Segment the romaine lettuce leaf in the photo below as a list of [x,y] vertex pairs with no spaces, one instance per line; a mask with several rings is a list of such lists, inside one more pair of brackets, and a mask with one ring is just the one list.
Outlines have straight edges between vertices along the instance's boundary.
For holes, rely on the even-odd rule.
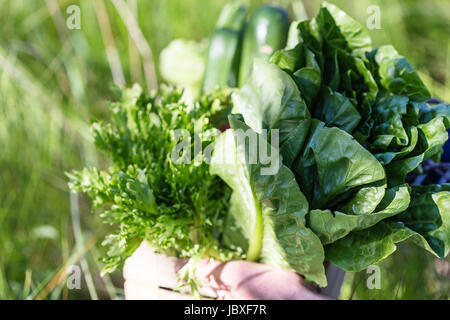
[[403,222],[407,227],[423,236],[434,254],[443,259],[448,254],[450,241],[450,184],[445,184],[441,185],[412,186],[412,202],[408,209],[403,213],[393,219]]
[[[296,160],[292,167],[301,188],[310,203],[311,209],[324,209],[331,208],[344,200],[348,200],[349,192],[374,184],[384,184],[386,176],[383,168],[376,158],[360,145],[351,135],[340,129],[326,127],[324,123],[314,119],[312,122],[310,135],[302,153]],[[384,195],[384,187],[377,192],[377,204],[381,201]]]
[[354,232],[326,247],[326,260],[348,271],[360,271],[371,265],[380,261],[395,251],[397,243],[411,238],[414,243],[422,247],[436,256],[442,258],[448,255],[450,239],[450,185],[442,185],[438,186],[431,186],[413,187],[410,207],[405,212],[383,221],[368,229]]
[[[322,286],[326,286],[326,279],[323,266],[324,252],[320,240],[310,229],[305,226],[308,209],[308,203],[300,190],[293,174],[284,164],[278,163],[278,170],[276,174],[268,175],[263,175],[260,170],[265,166],[259,161],[251,165],[249,139],[239,139],[234,135],[235,130],[255,132],[235,115],[230,115],[230,122],[231,129],[226,131],[217,139],[211,163],[211,173],[219,175],[233,189],[232,204],[229,212],[230,218],[226,221],[234,224],[225,226],[224,236],[228,244],[247,242],[247,260],[258,260],[271,266],[293,270],[305,276],[307,280],[315,282]],[[258,139],[258,148],[270,148],[272,153],[277,153],[276,149],[271,146],[263,139]]]
[[298,88],[289,75],[276,66],[260,59],[255,59],[252,73],[240,91],[233,94],[233,101],[234,105],[233,112],[242,114],[246,123],[257,133],[261,133],[263,129],[268,130],[270,136],[270,130],[275,129],[279,129],[279,141],[281,152],[286,165],[290,166],[298,154],[308,133],[310,114]]
[[340,48],[347,48],[356,54],[363,54],[363,53],[371,50],[371,40],[367,30],[356,21],[336,6],[327,2],[323,2],[321,6],[322,6],[318,16],[316,19],[320,21],[323,31],[328,41]]
[[404,95],[417,102],[425,102],[430,99],[430,94],[428,90],[413,67],[409,64],[405,58],[398,53],[392,45],[386,45],[377,49],[375,55],[375,60],[378,65],[378,74],[380,78],[380,83],[385,89],[393,94]]
[[319,237],[323,244],[329,244],[334,242],[339,239],[344,237],[352,231],[362,230],[371,227],[380,221],[403,212],[408,208],[410,201],[409,187],[406,185],[402,185],[387,190],[385,196],[374,212],[366,214],[345,213],[337,211],[333,213],[329,210],[311,210],[308,216],[309,221],[308,225]]
[[298,27],[299,44],[295,47],[275,53],[271,61],[287,72],[295,82],[305,98],[311,117],[323,121],[327,127],[336,127],[349,133],[377,159],[386,169],[389,187],[403,185],[406,175],[417,168],[425,160],[430,158],[438,162],[442,148],[448,136],[446,131],[450,126],[448,105],[441,105],[434,109],[423,104],[431,97],[417,71],[391,46],[384,46],[371,51],[370,38],[362,26],[332,4],[323,3],[315,19],[299,22]]

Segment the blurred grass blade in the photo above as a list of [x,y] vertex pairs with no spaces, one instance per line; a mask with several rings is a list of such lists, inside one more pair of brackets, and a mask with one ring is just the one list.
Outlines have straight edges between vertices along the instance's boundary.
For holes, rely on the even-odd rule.
[[143,58],[144,66],[144,71],[146,79],[147,85],[148,90],[154,90],[158,88],[158,83],[152,50],[151,50],[150,46],[146,40],[138,24],[137,19],[133,14],[127,4],[122,0],[111,0],[116,9],[126,26],[131,37],[134,41],[138,50]]
[[75,264],[79,262],[90,249],[95,245],[96,241],[95,236],[91,236],[81,247],[76,247],[76,248],[70,257],[62,267],[60,267],[59,271],[53,272],[43,281],[34,289],[30,296],[31,299],[35,299],[42,300],[46,298],[52,291],[56,287],[63,281],[67,278],[67,273],[68,267]]
[[107,11],[103,0],[97,0],[93,2],[96,6],[96,10],[97,17],[100,27],[101,33],[105,47],[106,54],[110,67],[113,78],[115,84],[120,87],[125,84],[125,78],[123,73],[119,56],[115,42],[114,37],[112,33],[109,19]]
[[[76,242],[76,247],[80,250],[83,245],[83,237],[80,218],[79,208],[78,193],[70,193],[70,209],[71,213],[73,230]],[[91,299],[98,300],[98,297],[88,263],[83,255],[80,262],[88,289]]]

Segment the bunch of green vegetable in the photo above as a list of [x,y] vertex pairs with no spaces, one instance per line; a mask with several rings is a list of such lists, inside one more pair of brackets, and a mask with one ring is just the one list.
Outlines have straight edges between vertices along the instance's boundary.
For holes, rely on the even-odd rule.
[[[104,260],[105,266],[103,272],[110,272],[123,265],[125,258],[131,255],[145,238],[154,248],[167,254],[181,257],[206,256],[222,260],[241,256],[241,252],[228,250],[219,243],[223,223],[229,204],[230,190],[219,178],[210,174],[208,163],[197,160],[203,150],[214,141],[217,129],[213,128],[213,123],[220,124],[223,112],[230,104],[230,94],[227,90],[217,91],[205,96],[193,106],[188,106],[181,101],[182,91],[175,88],[163,86],[156,92],[145,94],[139,86],[120,91],[120,101],[110,105],[113,116],[112,122],[96,122],[91,126],[96,146],[105,152],[112,160],[111,168],[101,171],[95,168],[88,168],[68,174],[71,180],[70,187],[74,192],[85,192],[92,198],[94,209],[100,208],[102,217],[106,223],[118,225],[117,232],[108,236],[105,242],[109,247],[108,255]],[[184,130],[187,134],[176,136],[177,130]],[[181,142],[186,144],[184,149],[177,149]],[[179,160],[174,154],[179,150]]]
[[233,2],[226,5],[219,16],[215,27],[209,39],[201,42],[179,39],[173,40],[161,53],[161,59],[160,70],[163,78],[170,83],[183,86],[186,90],[184,100],[188,102],[199,98],[201,94],[211,91],[218,87],[237,87],[243,84],[251,72],[254,57],[268,60],[275,51],[284,48],[287,42],[289,27],[289,20],[287,12],[281,7],[272,5],[263,5],[256,9],[254,13],[248,15],[247,8],[238,2]]
[[[250,78],[233,97],[233,113],[242,115],[242,119],[232,115],[230,119],[232,129],[248,126],[255,131],[279,129],[280,135],[280,152],[282,159],[279,174],[285,176],[281,183],[276,177],[276,186],[266,179],[262,188],[250,164],[245,176],[250,178],[246,184],[252,191],[253,201],[235,201],[239,203],[252,203],[252,208],[231,205],[230,212],[237,230],[244,238],[248,248],[254,248],[255,234],[262,245],[258,257],[271,264],[295,270],[321,285],[325,285],[326,279],[319,267],[324,259],[348,271],[359,271],[387,257],[396,249],[395,243],[411,238],[416,243],[442,259],[448,254],[450,237],[450,185],[412,187],[405,183],[405,175],[419,168],[423,160],[431,158],[438,161],[450,126],[449,105],[430,106],[425,103],[431,97],[415,70],[390,45],[372,50],[369,36],[359,24],[333,5],[324,3],[315,19],[300,22],[297,27],[298,43],[294,48],[276,52],[271,58],[271,63],[255,59]],[[223,172],[220,165],[212,163],[212,170],[224,179],[235,192],[231,197],[247,197],[232,180],[239,179],[242,172]],[[299,202],[290,216],[303,218],[296,221],[296,233],[287,232],[291,227],[286,221],[286,212],[280,213],[280,209],[295,201]],[[278,248],[265,252],[266,236],[277,239]],[[292,186],[292,192],[282,191],[277,185]],[[240,225],[239,221],[251,219],[263,221]],[[239,146],[236,139],[236,152],[248,146]],[[275,232],[266,229],[267,224],[274,226]],[[318,237],[324,250],[317,249]],[[308,237],[303,230],[314,231]],[[294,176],[296,184],[291,183]]]
[[[370,38],[362,26],[332,4],[324,3],[315,19],[298,22],[291,30],[289,46],[285,48],[289,23],[285,14],[280,8],[263,6],[245,23],[246,11],[240,6],[226,7],[209,43],[201,89],[195,94],[197,102],[185,103],[180,90],[164,87],[148,96],[137,87],[123,91],[121,101],[112,105],[114,119],[110,124],[98,123],[93,126],[96,145],[110,155],[114,165],[106,171],[88,169],[70,174],[72,190],[86,192],[93,198],[95,207],[103,207],[106,221],[119,224],[118,232],[106,241],[112,244],[105,271],[115,270],[145,238],[156,250],[180,257],[210,257],[224,261],[232,259],[247,259],[295,271],[321,286],[327,285],[323,262],[328,261],[348,271],[359,271],[384,259],[395,251],[396,243],[409,239],[442,259],[448,254],[450,239],[450,185],[409,186],[405,181],[407,174],[420,169],[421,163],[427,159],[438,161],[450,127],[450,107],[445,104],[433,106],[427,104],[430,94],[413,67],[391,45],[372,50]],[[172,156],[179,140],[173,132],[184,128],[194,140],[187,140],[192,154],[196,155],[195,139],[205,149],[213,143],[214,151],[210,162],[175,162]],[[258,159],[251,161],[252,143],[257,143],[256,149],[279,155],[275,164]],[[219,135],[214,127],[220,128],[231,107],[232,114],[228,116],[230,129]],[[252,134],[258,139],[238,139],[237,131]],[[272,145],[272,132],[278,132],[278,145]],[[271,174],[262,173],[269,165],[277,169]],[[265,29],[282,35],[254,31]],[[185,86],[200,83],[197,77]],[[203,130],[200,136],[194,129],[200,125]],[[239,84],[240,89],[226,89]]]

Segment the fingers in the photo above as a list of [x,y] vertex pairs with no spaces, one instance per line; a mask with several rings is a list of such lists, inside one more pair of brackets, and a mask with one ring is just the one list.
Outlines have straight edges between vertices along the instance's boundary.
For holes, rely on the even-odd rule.
[[228,287],[238,287],[241,283],[244,280],[263,273],[268,272],[273,270],[269,266],[261,264],[248,261],[238,260],[222,263],[215,261],[208,261],[203,264],[198,268],[201,270],[201,275],[205,275],[216,282],[220,285],[224,285]]
[[269,272],[271,268],[265,265],[246,261],[232,261],[224,263],[211,260],[203,260],[198,267],[197,276],[202,282],[204,286],[207,286],[215,291],[218,299],[251,299],[257,297],[251,292],[259,281],[258,279],[265,273]]
[[204,260],[199,266],[197,275],[203,281],[204,285],[214,289],[218,298],[219,299],[316,299],[321,298],[321,296],[308,289],[299,275],[292,271],[273,268],[267,265],[246,261],[233,261],[222,263],[215,261]]
[[208,287],[214,290],[219,299],[230,289],[228,284],[221,279],[221,275],[226,264],[227,263],[222,263],[218,261],[207,259],[203,259],[199,264],[197,268],[196,275],[203,285]]
[[[304,282],[295,272],[273,268],[267,265],[246,261],[236,260],[223,263],[209,259],[204,259],[196,267],[196,275],[201,285],[199,289],[202,296],[220,299],[316,299],[321,297],[307,288]],[[177,272],[187,263],[187,259],[179,259],[160,254],[154,253],[150,246],[144,241],[132,256],[126,260],[124,269],[125,287],[128,296],[133,293],[135,297],[152,297],[156,299],[163,299],[166,294],[173,294],[165,291],[161,296],[161,288],[175,288],[178,283]],[[178,295],[182,300],[190,296]],[[186,287],[183,292],[188,293],[190,287]]]
[[[183,293],[190,293],[190,287],[188,286],[179,289],[182,293],[173,292],[165,289],[172,289],[178,286],[178,277],[177,272],[189,261],[186,259],[179,259],[177,258],[155,253],[147,242],[143,241],[137,250],[126,260],[123,272],[125,281],[125,290],[128,297],[135,297],[132,299],[192,299],[192,295],[182,294]],[[202,296],[216,298],[217,294],[216,291],[208,287],[198,289]]]
[[126,260],[124,268],[124,276],[125,280],[139,283],[142,285],[152,285],[167,288],[174,288],[177,283],[177,271],[188,261],[185,259],[177,259],[177,258],[155,253],[145,240],[143,241],[139,248]]
[[196,274],[199,279],[206,279],[210,277],[215,271],[215,270],[223,265],[221,262],[215,260],[207,259],[203,259],[198,265]]

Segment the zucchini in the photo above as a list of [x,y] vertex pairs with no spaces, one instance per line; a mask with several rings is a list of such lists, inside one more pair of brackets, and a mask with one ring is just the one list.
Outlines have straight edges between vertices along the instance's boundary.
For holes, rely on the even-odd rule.
[[216,24],[216,28],[220,28],[224,27],[229,28],[236,31],[242,31],[245,20],[246,19],[247,11],[246,7],[241,5],[237,3],[231,3],[233,4],[228,4],[223,8]]
[[236,76],[236,68],[234,68],[238,59],[240,33],[228,28],[215,29],[211,37],[202,88],[203,92],[208,92],[212,90],[216,87],[229,86],[235,86],[237,81]]
[[281,7],[269,5],[264,5],[257,9],[251,17],[247,25],[244,35],[242,49],[242,54],[240,63],[239,78],[238,85],[242,86],[251,71],[254,58],[262,58],[268,61],[272,54],[277,50],[284,48],[286,44],[289,27],[289,19],[285,10]]
[[203,93],[213,90],[217,86],[221,87],[226,86],[234,87],[237,85],[239,66],[240,48],[242,37],[242,32],[245,21],[247,11],[245,7],[237,4],[230,4],[225,6],[221,13],[217,23],[216,28],[211,35],[202,88]]

